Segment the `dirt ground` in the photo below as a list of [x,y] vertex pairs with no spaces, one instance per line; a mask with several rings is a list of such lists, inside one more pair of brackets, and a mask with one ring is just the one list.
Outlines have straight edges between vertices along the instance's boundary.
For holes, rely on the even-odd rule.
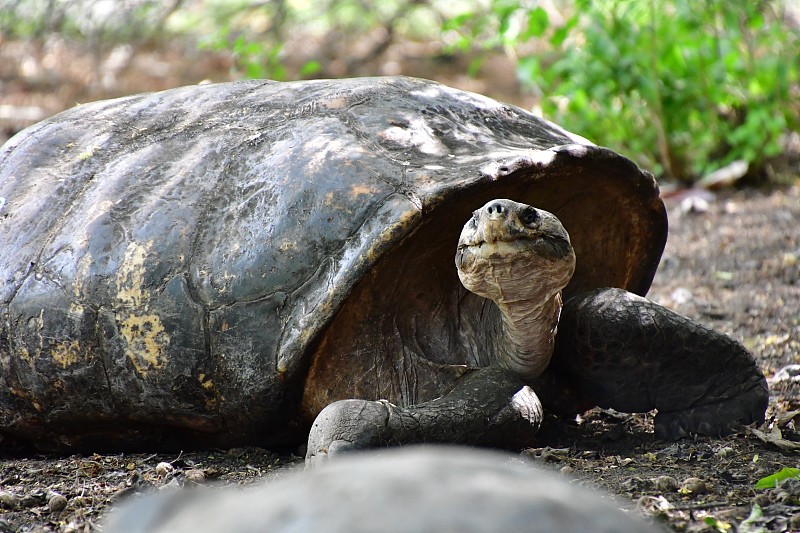
[[[793,185],[773,191],[722,192],[715,196],[675,194],[667,198],[671,228],[667,249],[649,297],[736,338],[753,352],[770,381],[772,395],[765,425],[722,439],[696,438],[669,443],[653,440],[651,415],[627,415],[595,409],[578,420],[546,419],[539,448],[522,451],[523,455],[574,478],[575,482],[600,487],[619,496],[620,505],[652,517],[675,531],[800,531],[800,479],[790,480],[775,489],[755,490],[755,482],[786,467],[800,467],[800,320],[800,179]],[[0,458],[0,532],[101,531],[102,517],[110,505],[134,494],[195,484],[244,484],[280,475],[301,458],[254,448],[173,454],[124,454],[59,457]],[[41,62],[0,61],[1,99],[7,117],[0,113],[0,138],[74,102],[116,95],[114,91],[97,93],[73,89],[92,85],[89,80],[54,77],[52,65],[74,65],[69,51],[55,41],[37,52]],[[205,55],[185,64],[202,65],[174,79],[159,72],[174,72],[162,66],[170,59],[141,53],[115,70],[104,63],[104,74],[121,83],[130,77],[120,95],[143,90],[133,82],[142,79],[148,90],[194,82],[228,67]],[[0,57],[18,57],[30,53],[14,42],[0,46]],[[88,66],[73,72],[98,72]],[[466,87],[483,92],[483,87]]]
[[[594,409],[578,420],[546,419],[539,448],[525,450],[521,454],[575,478],[575,482],[600,487],[619,496],[620,505],[652,517],[674,531],[800,531],[800,479],[790,480],[773,489],[754,490],[755,482],[786,467],[800,466],[800,342],[800,184],[771,192],[727,192],[710,199],[682,194],[667,199],[671,226],[670,239],[649,297],[739,339],[754,353],[770,381],[771,395],[767,424],[724,439],[697,438],[671,442],[655,441],[652,434],[652,415],[628,415]],[[273,477],[301,461],[296,455],[279,455],[258,447],[167,455],[133,454],[0,459],[0,532],[102,531],[102,516],[113,503],[133,494],[197,484],[244,484]]]

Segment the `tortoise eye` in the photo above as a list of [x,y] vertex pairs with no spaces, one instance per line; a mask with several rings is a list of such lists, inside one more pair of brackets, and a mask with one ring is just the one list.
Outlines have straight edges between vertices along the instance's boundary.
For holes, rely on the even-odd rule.
[[538,221],[539,215],[537,211],[532,208],[530,208],[523,211],[520,215],[520,219],[523,224],[527,225],[531,225]]

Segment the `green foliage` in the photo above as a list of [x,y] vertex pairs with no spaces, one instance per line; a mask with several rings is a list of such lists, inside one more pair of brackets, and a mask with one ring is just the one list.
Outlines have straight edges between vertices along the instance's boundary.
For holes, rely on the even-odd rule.
[[[781,151],[780,136],[789,129],[798,128],[798,97],[790,92],[797,89],[800,78],[800,37],[781,18],[781,1],[711,0],[692,2],[673,0],[634,2],[623,0],[575,0],[573,14],[556,27],[542,8],[527,9],[521,0],[493,0],[489,11],[458,16],[443,28],[447,31],[461,31],[488,48],[513,45],[519,58],[519,80],[541,98],[545,116],[591,139],[638,158],[639,162],[660,174],[688,182],[705,173],[737,160],[746,160],[754,169]],[[479,40],[489,27],[496,29],[496,35]],[[522,31],[509,33],[514,18]],[[534,53],[526,53],[532,41]]]
[[796,468],[788,468],[786,467],[773,474],[760,479],[753,487],[757,489],[771,489],[777,487],[782,482],[786,480],[795,478],[800,479],[800,469]]
[[241,71],[248,78],[254,79],[267,78],[278,80],[285,80],[286,72],[281,55],[283,47],[281,43],[266,43],[262,41],[250,40],[243,34],[231,36],[230,26],[226,25],[201,42],[201,48],[217,51],[223,50],[230,51],[235,62],[235,69]]
[[113,3],[101,0],[0,0],[0,35],[9,38],[41,38],[50,33],[57,33],[72,39],[90,41],[95,45],[151,41],[159,38],[163,32],[163,21],[179,6],[179,0],[129,0],[125,2]]
[[231,51],[234,61],[232,74],[236,77],[267,78],[281,80],[310,77],[321,71],[323,66],[319,59],[309,60],[292,69],[288,69],[284,49],[288,34],[299,32],[310,39],[334,35],[344,36],[363,35],[377,28],[385,28],[387,37],[401,27],[405,34],[434,39],[436,33],[421,29],[430,25],[429,18],[418,16],[421,9],[428,6],[421,0],[385,0],[378,2],[359,0],[323,0],[309,1],[275,0],[255,2],[244,0],[197,0],[204,17],[188,24],[203,24],[208,33],[201,41],[201,49]]
[[[516,61],[519,81],[535,97],[544,116],[586,137],[628,155],[658,175],[688,183],[733,161],[744,160],[755,174],[781,150],[781,136],[800,127],[800,34],[783,13],[791,0],[561,0],[542,4],[529,0],[150,0],[0,0],[0,36],[39,39],[52,32],[87,42],[95,49],[124,42],[165,42],[181,36],[200,41],[201,48],[229,52],[233,60],[231,77],[289,79],[354,72],[359,65],[374,63],[391,44],[404,40],[435,42],[448,60],[455,54],[469,59],[467,74],[478,75],[490,54],[503,53]],[[287,58],[287,42],[296,44],[298,34],[321,43],[322,49],[309,47],[317,56]],[[325,58],[336,59],[339,69],[331,69]]]

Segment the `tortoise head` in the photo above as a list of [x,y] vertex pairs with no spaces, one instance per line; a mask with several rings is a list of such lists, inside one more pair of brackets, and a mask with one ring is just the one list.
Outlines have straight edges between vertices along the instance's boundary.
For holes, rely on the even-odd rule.
[[501,304],[525,301],[529,306],[538,307],[563,289],[571,279],[575,269],[575,255],[567,232],[557,217],[551,213],[525,204],[505,199],[497,199],[489,202],[474,212],[472,218],[465,224],[459,239],[455,261],[459,277],[464,287],[472,292]]

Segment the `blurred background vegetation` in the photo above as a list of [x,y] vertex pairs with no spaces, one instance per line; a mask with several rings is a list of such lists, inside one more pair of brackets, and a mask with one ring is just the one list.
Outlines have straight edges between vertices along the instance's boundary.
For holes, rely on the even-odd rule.
[[663,180],[685,185],[713,183],[721,174],[731,180],[743,175],[757,184],[797,178],[800,143],[800,4],[795,0],[145,0],[0,0],[0,140],[39,119],[80,102],[200,82],[250,78],[293,79],[402,74],[426,77],[517,104],[592,140],[629,156]]

